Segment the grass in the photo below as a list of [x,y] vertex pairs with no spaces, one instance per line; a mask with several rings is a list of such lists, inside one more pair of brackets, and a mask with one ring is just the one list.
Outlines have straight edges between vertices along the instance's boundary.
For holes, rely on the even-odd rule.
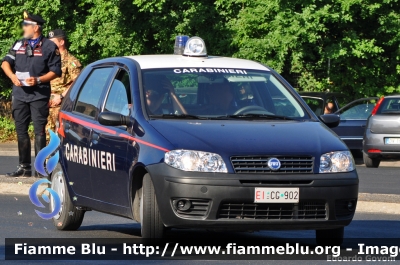
[[[4,117],[0,117],[0,143],[3,142],[16,141],[17,138],[16,133],[14,121],[11,118],[2,116]],[[34,137],[34,132],[32,122],[29,127],[28,132],[32,139],[33,135]]]

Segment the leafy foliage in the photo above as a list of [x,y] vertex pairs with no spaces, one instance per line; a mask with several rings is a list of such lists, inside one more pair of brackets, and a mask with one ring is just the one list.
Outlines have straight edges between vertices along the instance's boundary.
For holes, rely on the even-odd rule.
[[[8,117],[0,117],[0,132],[1,130],[0,138],[0,142],[12,141],[16,139],[15,132],[15,125],[13,120]],[[34,133],[33,124],[30,124],[28,130],[29,136],[30,134],[31,139],[34,137]]]
[[[12,44],[21,34],[20,24],[23,10],[41,14],[48,22],[45,33],[54,28],[64,28],[69,34],[71,52],[79,58],[84,65],[101,58],[136,54],[173,53],[174,36],[180,34],[201,36],[206,42],[210,54],[245,58],[262,62],[277,70],[299,90],[320,91],[328,89],[343,92],[354,97],[380,95],[400,91],[400,0],[306,0],[302,1],[294,0],[283,1],[275,0],[205,0],[201,1],[185,0],[80,0],[63,1],[0,0],[0,44],[1,56],[5,55]],[[4,75],[0,75],[1,95],[9,95],[10,82]]]
[[[377,95],[395,92],[400,92],[399,64],[400,48],[400,35],[398,29],[400,25],[400,2],[396,0],[379,1],[343,0],[332,1],[328,0],[284,1],[273,0],[269,1],[259,0],[248,1],[244,0],[217,0],[218,5],[222,8],[227,7],[235,10],[234,5],[242,6],[233,13],[237,16],[229,20],[229,27],[234,33],[233,43],[236,51],[234,55],[260,61],[269,65],[282,74],[299,88],[305,90],[323,90],[328,89],[340,91],[356,96]],[[293,76],[299,76],[297,83]]]

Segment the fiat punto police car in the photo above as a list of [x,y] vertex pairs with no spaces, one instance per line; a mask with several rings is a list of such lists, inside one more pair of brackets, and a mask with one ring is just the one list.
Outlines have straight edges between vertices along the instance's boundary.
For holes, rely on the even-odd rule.
[[259,63],[241,59],[207,56],[205,44],[201,38],[193,37],[188,40],[181,55],[150,55],[109,58],[92,63],[85,68],[65,97],[59,116],[58,133],[61,139],[60,162],[52,174],[52,187],[61,196],[62,209],[53,219],[58,230],[79,229],[86,210],[94,210],[130,218],[140,223],[142,236],[148,238],[161,238],[166,228],[187,228],[257,230],[284,229],[292,230],[315,229],[318,243],[340,243],[343,239],[344,227],[351,222],[356,208],[359,181],[351,153],[346,146],[328,127],[338,126],[339,117],[335,115],[316,116],[295,91],[280,75],[270,68]]

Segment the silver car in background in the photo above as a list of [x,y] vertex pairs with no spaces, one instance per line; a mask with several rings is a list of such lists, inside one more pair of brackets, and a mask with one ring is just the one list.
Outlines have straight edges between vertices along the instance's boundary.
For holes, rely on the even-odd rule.
[[400,159],[400,95],[391,95],[380,99],[373,110],[368,120],[363,140],[363,157],[366,167],[379,167],[380,161],[387,159]]

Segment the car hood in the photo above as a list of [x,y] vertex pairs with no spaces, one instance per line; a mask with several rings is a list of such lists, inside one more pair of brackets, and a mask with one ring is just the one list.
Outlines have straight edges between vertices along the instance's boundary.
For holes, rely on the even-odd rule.
[[347,150],[347,146],[328,128],[323,124],[319,122],[277,121],[260,121],[230,120],[226,121],[214,120],[199,121],[185,120],[149,120],[150,124],[172,144],[175,149],[183,149],[196,150],[217,153],[222,156],[229,157],[233,155],[311,155],[318,158],[322,153],[334,151]]

